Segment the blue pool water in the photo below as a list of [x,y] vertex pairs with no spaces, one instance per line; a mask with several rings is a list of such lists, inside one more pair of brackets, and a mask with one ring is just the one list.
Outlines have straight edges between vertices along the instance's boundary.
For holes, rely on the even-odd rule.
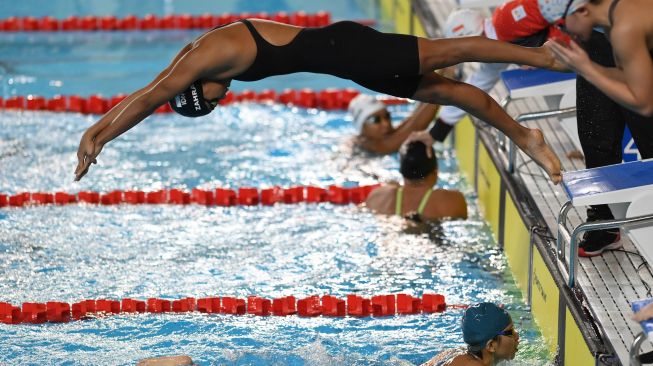
[[[268,207],[132,206],[103,207],[83,206],[0,209],[0,301],[77,301],[88,298],[166,298],[257,295],[266,297],[357,294],[410,293],[437,292],[446,295],[448,302],[466,304],[485,300],[506,303],[520,331],[521,349],[513,365],[546,365],[549,361],[543,342],[507,269],[506,262],[476,206],[467,182],[458,171],[453,150],[439,149],[440,186],[464,191],[470,203],[470,220],[445,222],[426,229],[409,227],[399,219],[375,216],[360,207],[304,204]],[[98,116],[0,111],[0,192],[108,190],[118,189],[203,188],[283,185],[354,185],[399,178],[397,157],[372,157],[353,152],[347,143],[354,130],[345,113],[290,108],[278,105],[240,104],[221,108],[207,117],[191,120],[172,115],[154,115],[124,136],[106,146],[97,164],[81,182],[72,182],[79,136]],[[0,364],[33,365],[68,364],[93,365],[132,364],[138,359],[166,354],[188,354],[201,365],[418,365],[448,347],[461,346],[459,309],[441,314],[360,319],[230,316],[197,314],[173,315],[125,315],[64,324],[0,326]],[[4,96],[39,90],[41,95],[99,92],[108,95],[132,90],[146,83],[193,34],[181,32],[152,32],[127,45],[115,35],[49,35],[42,39],[29,35],[5,35],[7,42],[0,41],[0,53],[7,72],[3,76]],[[324,76],[295,75],[247,85],[254,89],[263,88],[349,86],[348,82]],[[407,116],[412,106],[391,107],[396,122]],[[351,1],[330,1],[337,8],[355,7]]]

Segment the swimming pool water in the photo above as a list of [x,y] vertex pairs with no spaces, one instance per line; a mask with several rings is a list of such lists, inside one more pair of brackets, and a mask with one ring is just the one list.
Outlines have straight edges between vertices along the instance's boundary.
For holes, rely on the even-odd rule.
[[[208,208],[197,206],[40,207],[0,210],[0,249],[3,253],[0,287],[5,302],[61,300],[72,302],[87,298],[160,297],[172,299],[215,295],[244,297],[254,294],[264,297],[362,294],[439,292],[445,294],[450,304],[487,300],[508,303],[522,330],[523,356],[529,362],[546,363],[546,355],[539,336],[508,273],[503,255],[497,250],[487,226],[472,205],[470,220],[445,222],[423,233],[406,233],[401,220],[379,218],[355,206],[301,205],[265,207]],[[1,140],[13,147],[1,157],[3,166],[9,173],[0,178],[2,192],[105,190],[134,188],[146,190],[177,187],[230,187],[308,184],[360,184],[371,182],[370,171],[386,179],[396,178],[397,158],[354,155],[344,142],[354,131],[344,112],[321,112],[270,105],[241,104],[223,108],[206,119],[188,120],[175,116],[155,116],[105,148],[99,162],[79,184],[72,181],[78,137],[92,117],[68,114],[6,112],[0,114]],[[1,362],[47,364],[73,360],[81,364],[119,364],[162,353],[187,353],[200,362],[238,364],[395,364],[406,361],[416,365],[450,345],[460,345],[459,310],[443,314],[400,317],[384,319],[338,319],[264,318],[198,315],[124,316],[58,325],[30,326],[2,326],[2,347],[12,351],[0,357]],[[441,186],[463,189],[473,204],[473,197],[456,168],[452,151],[440,151]],[[392,107],[397,119],[406,116],[411,107]]]
[[[0,301],[77,301],[88,298],[166,298],[257,295],[265,297],[357,294],[365,296],[388,293],[442,292],[450,303],[466,304],[482,300],[506,303],[520,331],[521,349],[514,365],[547,365],[547,351],[510,275],[507,266],[475,204],[475,197],[456,167],[455,152],[441,147],[439,151],[440,186],[464,191],[470,203],[470,220],[445,222],[426,228],[407,227],[400,219],[377,217],[359,207],[303,204],[268,207],[134,206],[56,206],[0,210]],[[106,147],[97,164],[81,182],[72,182],[79,136],[98,116],[4,111],[0,113],[0,192],[109,190],[118,189],[202,188],[287,185],[354,185],[399,178],[397,158],[368,156],[352,150],[347,141],[355,131],[345,113],[291,108],[278,105],[239,104],[220,108],[207,117],[191,120],[172,115],[155,115]],[[230,316],[198,314],[171,315],[123,315],[64,324],[0,326],[0,364],[132,364],[138,359],[166,354],[189,354],[198,364],[265,365],[410,365],[422,363],[445,348],[461,345],[458,309],[441,314],[360,319]],[[29,45],[22,44],[19,34],[2,45],[3,61],[10,71],[3,80],[5,92],[24,94],[32,88],[50,93],[113,94],[132,90],[146,83],[191,35],[181,32],[157,32],[125,46],[115,35],[61,35]],[[249,85],[255,89],[262,88],[348,86],[347,82],[328,77],[296,75]],[[398,121],[409,114],[411,106],[392,107],[393,118]],[[8,84],[8,80],[32,80]]]
[[[174,57],[179,50],[202,32],[198,31],[162,31],[128,32],[76,32],[0,33],[0,95],[24,95],[33,94],[48,97],[58,94],[87,94],[98,93],[110,96],[135,90],[152,80]],[[39,0],[27,0],[14,3],[8,7],[0,7],[0,18],[15,16],[30,16],[41,17],[47,15],[63,19],[71,15],[111,15],[122,17],[131,14],[142,16],[149,13],[158,15],[171,14],[181,14],[267,12],[271,14],[281,11],[291,12],[301,10],[311,13],[323,10],[329,11],[333,21],[348,19],[374,19],[377,12],[372,2],[351,0],[310,1],[292,0],[275,0],[257,1],[225,0],[209,2],[198,0],[174,0],[135,2],[128,0],[87,0],[82,2],[75,0],[59,0],[55,2]],[[315,89],[357,86],[352,82],[325,75],[317,78],[307,72],[263,80],[255,83],[232,82],[231,90],[238,91],[248,88],[259,90],[267,88],[280,89],[294,85],[301,87],[308,85]],[[93,88],[89,88],[89,80],[94,80]]]

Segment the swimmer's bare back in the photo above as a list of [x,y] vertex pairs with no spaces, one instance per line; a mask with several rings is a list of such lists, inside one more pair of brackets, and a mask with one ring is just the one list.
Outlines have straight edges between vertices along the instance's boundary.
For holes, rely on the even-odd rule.
[[[209,63],[214,65],[214,75],[205,75],[205,79],[226,80],[241,74],[250,68],[257,55],[257,46],[252,34],[243,22],[235,22],[228,25],[211,30],[201,36],[192,43],[189,50],[193,49],[208,60],[213,60]],[[253,19],[249,21],[266,41],[275,46],[282,46],[290,43],[303,28],[276,22],[264,20]]]

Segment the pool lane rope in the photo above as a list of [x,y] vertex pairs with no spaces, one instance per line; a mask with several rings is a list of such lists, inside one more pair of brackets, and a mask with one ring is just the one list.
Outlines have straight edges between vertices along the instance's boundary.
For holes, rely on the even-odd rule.
[[348,295],[346,300],[329,295],[311,296],[297,300],[292,296],[270,299],[251,295],[246,299],[231,297],[186,298],[175,300],[152,298],[141,300],[126,298],[119,300],[96,299],[71,303],[50,301],[45,303],[24,302],[20,308],[6,302],[0,302],[0,322],[6,324],[20,324],[59,323],[93,318],[117,314],[148,313],[182,313],[197,312],[211,314],[267,316],[284,316],[297,315],[303,317],[315,317],[319,316],[332,317],[387,317],[399,315],[410,315],[440,313],[448,309],[467,308],[467,305],[447,304],[443,295],[426,293],[420,298],[407,294],[387,295],[378,295],[367,298],[352,294]]
[[89,191],[82,191],[75,194],[64,192],[47,193],[41,192],[24,192],[11,195],[0,194],[0,208],[7,207],[20,207],[50,205],[64,205],[82,203],[94,205],[143,204],[162,204],[185,205],[194,204],[206,206],[253,206],[260,205],[269,206],[279,203],[292,204],[305,203],[329,203],[343,205],[352,203],[359,204],[365,201],[372,190],[380,186],[380,184],[353,187],[342,187],[334,185],[324,188],[312,186],[299,186],[283,188],[277,186],[260,190],[253,187],[244,187],[236,189],[220,188],[209,190],[194,188],[190,192],[179,189],[167,189],[150,192],[138,191],[126,191],[116,190],[104,193]]
[[[89,15],[83,16],[72,15],[64,19],[58,19],[51,16],[46,16],[38,18],[32,16],[18,17],[14,16],[0,20],[0,32],[46,32],[69,31],[133,31],[170,30],[174,29],[181,30],[205,30],[234,22],[240,19],[255,18],[274,21],[287,24],[304,27],[321,27],[331,24],[331,12],[321,11],[314,13],[307,13],[303,11],[297,11],[289,13],[282,11],[270,14],[265,12],[236,14],[232,13],[213,14],[205,13],[200,15],[182,14],[174,14],[159,16],[152,14],[147,14],[142,17],[137,17],[133,15],[128,15],[120,18],[112,15],[102,16]],[[369,19],[357,21],[367,25],[373,25],[376,21]]]
[[[309,88],[301,89],[288,89],[278,92],[271,89],[267,89],[257,92],[250,90],[245,90],[239,93],[228,92],[219,104],[223,106],[239,102],[275,103],[306,108],[316,108],[324,110],[346,110],[350,101],[360,93],[357,89],[350,88],[340,89],[332,88],[316,91]],[[6,99],[0,98],[0,109],[9,110],[17,110],[63,112],[69,112],[85,114],[104,114],[117,105],[126,98],[127,94],[120,94],[106,98],[101,95],[92,95],[87,97],[72,95],[67,96],[59,95],[49,98],[36,95],[18,96],[12,96]],[[392,97],[380,97],[379,99],[387,105],[405,104],[409,102],[408,99]],[[157,109],[154,113],[171,113],[173,109],[166,103]]]

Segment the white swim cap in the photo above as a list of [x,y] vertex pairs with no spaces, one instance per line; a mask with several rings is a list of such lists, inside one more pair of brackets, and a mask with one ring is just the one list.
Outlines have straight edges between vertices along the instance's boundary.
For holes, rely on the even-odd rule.
[[360,94],[352,99],[347,110],[352,114],[354,124],[357,130],[361,131],[364,123],[370,116],[379,111],[385,109],[385,105],[374,97],[367,94]]
[[480,11],[472,9],[460,9],[451,13],[446,20],[444,27],[444,36],[447,38],[474,36],[482,35],[484,31],[484,16]]
[[550,23],[556,22],[562,18],[568,5],[569,7],[566,15],[569,15],[576,11],[579,7],[589,2],[589,0],[538,0],[538,5],[541,13],[544,19]]

